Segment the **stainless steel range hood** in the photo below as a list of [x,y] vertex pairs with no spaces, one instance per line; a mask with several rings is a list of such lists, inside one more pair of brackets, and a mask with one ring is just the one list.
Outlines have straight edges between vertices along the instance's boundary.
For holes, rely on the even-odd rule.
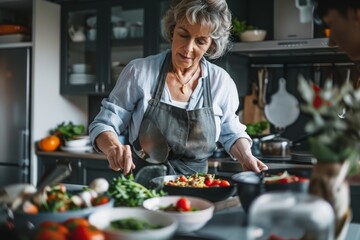
[[316,38],[312,39],[303,39],[281,40],[270,41],[252,42],[246,42],[234,43],[230,51],[233,52],[250,56],[262,56],[287,55],[299,55],[338,54],[344,54],[336,47],[329,47],[327,44],[329,39],[325,38]]

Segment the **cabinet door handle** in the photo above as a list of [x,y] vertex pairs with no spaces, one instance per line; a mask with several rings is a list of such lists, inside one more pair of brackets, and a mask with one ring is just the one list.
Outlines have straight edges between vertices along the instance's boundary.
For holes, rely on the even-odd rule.
[[98,92],[99,89],[98,82],[95,86],[95,92]]
[[105,92],[105,84],[103,82],[101,88],[102,92]]

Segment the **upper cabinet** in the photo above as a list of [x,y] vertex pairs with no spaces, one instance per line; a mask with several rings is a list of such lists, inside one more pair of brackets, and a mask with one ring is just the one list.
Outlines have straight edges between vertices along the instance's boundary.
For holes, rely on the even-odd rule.
[[155,45],[157,38],[149,34],[149,27],[152,21],[145,21],[152,16],[149,16],[151,9],[149,2],[140,0],[124,1],[70,2],[62,5],[61,12],[61,94],[75,94],[98,95],[108,94],[113,87],[123,67],[133,59],[145,56],[151,53],[151,45]]
[[2,0],[0,3],[0,48],[6,48],[27,46],[31,46],[32,26],[32,0],[16,0],[6,1]]

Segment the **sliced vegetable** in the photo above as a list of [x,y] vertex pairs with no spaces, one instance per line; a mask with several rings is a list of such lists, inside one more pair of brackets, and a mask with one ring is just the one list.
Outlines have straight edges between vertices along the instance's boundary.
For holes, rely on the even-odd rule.
[[152,189],[152,190],[148,189],[142,185],[134,181],[133,175],[132,174],[127,177],[121,174],[118,178],[114,178],[110,184],[109,189],[107,192],[108,195],[115,199],[115,206],[131,206],[133,207],[142,205],[143,201],[149,198],[166,195],[166,193],[162,191],[158,192]]

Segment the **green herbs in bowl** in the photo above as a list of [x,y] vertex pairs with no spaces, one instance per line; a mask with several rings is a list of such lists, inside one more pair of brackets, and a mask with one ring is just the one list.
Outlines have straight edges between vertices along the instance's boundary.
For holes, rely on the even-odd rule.
[[110,227],[114,229],[128,230],[135,231],[145,230],[154,229],[158,229],[162,227],[163,226],[152,224],[144,220],[138,218],[130,217],[131,218],[127,218],[111,221],[110,223]]

